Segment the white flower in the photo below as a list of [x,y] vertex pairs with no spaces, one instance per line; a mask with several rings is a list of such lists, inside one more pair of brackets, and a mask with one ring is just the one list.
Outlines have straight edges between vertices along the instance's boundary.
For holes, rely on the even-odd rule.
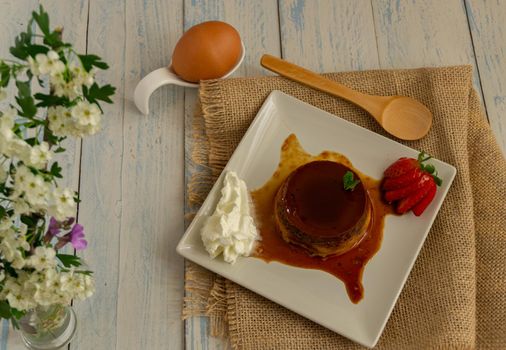
[[21,269],[25,266],[26,262],[22,254],[22,250],[27,251],[31,248],[24,236],[19,235],[15,234],[10,234],[3,238],[0,244],[0,251],[6,261],[10,262],[12,267],[16,269]]
[[4,217],[4,218],[0,220],[0,237],[3,237],[2,231],[3,232],[8,229],[11,228],[12,224],[11,218],[7,216]]
[[41,271],[47,269],[52,268],[56,266],[56,262],[55,257],[56,257],[56,253],[54,249],[50,247],[44,247],[40,246],[34,249],[34,254],[30,256],[27,262],[30,266],[34,268],[38,271]]
[[42,54],[38,54],[35,56],[40,74],[48,74],[55,75],[64,71],[65,69],[65,64],[59,59],[59,55],[55,51],[51,50],[46,54],[48,55]]
[[62,221],[69,217],[73,217],[75,213],[76,203],[74,199],[74,193],[70,189],[66,189],[56,188],[51,195],[50,204],[48,211],[50,215],[55,217],[57,220]]
[[11,130],[14,126],[14,119],[17,114],[16,109],[10,108],[2,113],[0,119],[0,153],[1,153],[7,156],[11,156],[11,143],[15,136],[14,132]]
[[33,146],[30,150],[27,164],[36,168],[40,169],[44,168],[48,161],[52,158],[52,154],[49,148],[49,144],[46,142],[42,142],[41,144]]
[[49,192],[50,188],[48,183],[40,176],[30,173],[28,176],[28,181],[24,189],[24,198],[32,208],[37,209],[44,209],[47,207]]
[[87,126],[89,125],[96,126],[100,124],[101,114],[100,110],[96,104],[91,104],[85,101],[81,101],[73,108],[71,112],[74,119],[78,125],[83,126]]
[[70,110],[62,106],[58,106],[56,107],[50,107],[48,110],[49,129],[57,136],[63,137],[64,136],[71,136],[75,135],[75,131],[74,122]]
[[34,76],[39,76],[41,73],[39,69],[39,65],[36,60],[35,60],[30,56],[29,55],[28,60],[30,66],[30,70]]
[[7,97],[7,93],[5,89],[1,87],[0,88],[0,101],[2,101],[6,99]]
[[25,140],[15,137],[10,143],[10,153],[12,156],[16,156],[21,160],[24,162],[29,164],[29,159],[31,152],[31,147]]
[[92,87],[91,86],[94,82],[94,78],[95,72],[93,69],[89,72],[86,72],[82,67],[77,65],[73,62],[70,66],[70,71],[72,72],[73,80],[77,85],[84,85],[88,87]]
[[17,199],[12,202],[12,207],[16,216],[25,214],[30,213],[30,207],[26,201],[22,199]]
[[14,196],[16,197],[22,194],[25,190],[28,185],[29,180],[30,181],[32,174],[29,168],[23,165],[21,165],[16,168],[14,176]]
[[83,300],[89,297],[94,294],[95,288],[94,281],[92,277],[82,273],[71,272],[68,276],[68,279],[64,285],[64,288],[68,293],[81,300]]
[[50,83],[55,95],[60,96],[65,96],[72,100],[76,98],[82,94],[82,85],[77,83],[75,80],[66,81],[62,72],[57,74],[53,75],[52,74],[50,79]]

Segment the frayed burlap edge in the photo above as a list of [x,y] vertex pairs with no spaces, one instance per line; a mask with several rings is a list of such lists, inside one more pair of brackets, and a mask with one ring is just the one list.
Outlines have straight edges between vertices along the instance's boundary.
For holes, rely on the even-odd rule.
[[[212,82],[201,87],[200,94],[200,99],[207,107],[202,111],[202,104],[199,102],[194,113],[192,124],[192,134],[193,146],[191,152],[191,175],[188,185],[187,198],[190,212],[187,216],[187,220],[191,220],[194,214],[205,199],[226,162],[227,158],[220,150],[219,145],[213,145],[213,154],[209,152],[210,146],[206,131],[211,123],[207,123],[208,118],[212,119],[221,118],[224,114],[221,99],[210,99],[211,93],[216,93],[219,89],[217,82]],[[186,319],[196,316],[207,316],[209,321],[209,331],[212,336],[225,338],[228,334],[226,291],[225,279],[187,260],[185,272],[185,294],[182,318]]]

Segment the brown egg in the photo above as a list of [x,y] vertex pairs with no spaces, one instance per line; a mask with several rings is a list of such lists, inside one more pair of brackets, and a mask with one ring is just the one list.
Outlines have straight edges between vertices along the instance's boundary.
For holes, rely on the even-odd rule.
[[176,45],[172,58],[172,68],[177,75],[183,79],[190,82],[198,82],[201,80],[220,78],[230,71],[239,62],[242,52],[242,48],[240,36],[236,29],[230,25],[226,23],[218,21],[209,21],[194,26],[184,33]]

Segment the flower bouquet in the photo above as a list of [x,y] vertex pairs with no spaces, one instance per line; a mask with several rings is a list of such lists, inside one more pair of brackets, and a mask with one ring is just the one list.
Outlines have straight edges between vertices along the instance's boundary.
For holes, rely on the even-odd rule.
[[[96,71],[108,69],[108,65],[95,55],[77,53],[70,44],[62,41],[62,28],[51,29],[48,15],[41,6],[38,12],[33,12],[25,32],[19,34],[10,50],[14,60],[0,59],[0,318],[10,319],[16,328],[19,320],[41,308],[47,313],[50,307],[69,305],[73,299],[86,299],[94,293],[94,281],[91,272],[77,255],[60,253],[65,246],[78,250],[86,249],[87,243],[82,226],[75,221],[76,210],[79,200],[76,191],[58,186],[58,180],[62,178],[61,166],[53,159],[57,153],[65,152],[63,141],[68,137],[82,137],[95,134],[100,128],[102,113],[100,102],[112,103],[110,98],[116,90],[110,85],[100,86],[95,80]],[[35,322],[27,322],[34,328]]]

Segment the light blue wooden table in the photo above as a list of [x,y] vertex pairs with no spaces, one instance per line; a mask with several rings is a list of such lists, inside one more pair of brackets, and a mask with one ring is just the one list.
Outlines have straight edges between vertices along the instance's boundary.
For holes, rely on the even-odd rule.
[[[97,291],[92,299],[75,305],[79,323],[79,333],[69,348],[98,350],[179,349],[222,349],[228,345],[207,336],[205,319],[195,318],[181,322],[184,263],[175,253],[175,247],[184,230],[185,184],[191,170],[188,151],[191,147],[191,120],[196,98],[196,90],[164,87],[151,98],[151,115],[145,117],[136,112],[131,100],[134,87],[140,78],[152,70],[168,64],[173,47],[184,30],[202,21],[216,19],[229,22],[239,30],[246,47],[246,59],[236,76],[251,76],[268,74],[258,66],[262,53],[277,55],[316,71],[337,71],[470,64],[475,68],[475,86],[481,96],[490,123],[502,148],[506,149],[506,0],[328,0],[324,1],[282,0],[233,1],[163,0],[42,0],[54,24],[63,25],[65,39],[73,41],[80,50],[101,55],[112,65],[104,78],[118,87],[115,105],[107,107],[103,132],[95,137],[69,145],[65,172],[70,185],[80,189],[82,201],[79,210],[79,221],[85,225],[90,243],[84,256],[96,271]],[[39,4],[38,0],[0,0],[0,57],[5,56],[14,37],[25,25],[30,13]],[[0,350],[22,349],[19,336],[4,323],[0,330]]]

